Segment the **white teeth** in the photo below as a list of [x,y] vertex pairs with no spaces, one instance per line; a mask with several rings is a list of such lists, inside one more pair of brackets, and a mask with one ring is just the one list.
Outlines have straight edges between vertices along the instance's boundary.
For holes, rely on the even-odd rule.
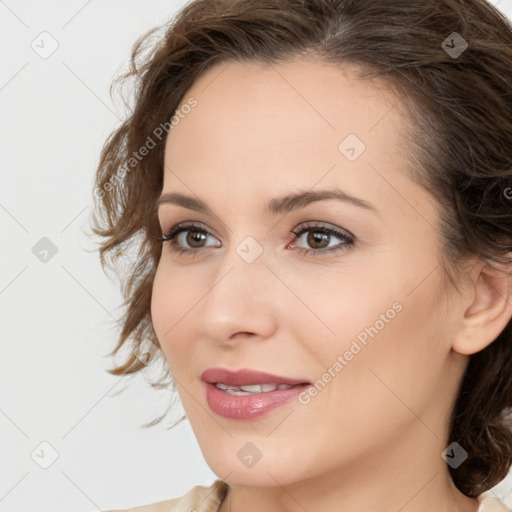
[[229,389],[225,390],[226,393],[235,396],[242,396],[256,394],[251,392],[241,391],[237,389],[233,388],[227,388]]
[[237,396],[241,396],[258,393],[275,391],[277,389],[279,390],[290,389],[294,386],[286,384],[261,384],[237,386],[229,386],[223,383],[216,383],[215,386],[219,389],[223,390],[227,393],[231,395]]
[[258,393],[262,392],[263,391],[271,391],[275,390],[275,387],[271,385],[270,386],[271,389],[263,389],[262,390],[263,386],[267,386],[268,387],[269,385],[261,385],[255,384],[257,385],[247,385],[239,386],[240,390],[249,392]]

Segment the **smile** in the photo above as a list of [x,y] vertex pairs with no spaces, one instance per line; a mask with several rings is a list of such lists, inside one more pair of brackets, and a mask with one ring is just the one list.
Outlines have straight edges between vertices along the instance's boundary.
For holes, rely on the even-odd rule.
[[207,404],[212,412],[227,419],[250,420],[267,414],[297,398],[311,384],[301,379],[285,377],[248,369],[232,370],[221,368],[209,368],[202,373],[201,377],[205,385],[205,396]]
[[233,386],[229,386],[223,383],[216,383],[215,386],[228,394],[236,396],[241,396],[260,393],[264,393],[271,392],[277,390],[291,389],[294,386],[287,384],[257,384],[251,385]]

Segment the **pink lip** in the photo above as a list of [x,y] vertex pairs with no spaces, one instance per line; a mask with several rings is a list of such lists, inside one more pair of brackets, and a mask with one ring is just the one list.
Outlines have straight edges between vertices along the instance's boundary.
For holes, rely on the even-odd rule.
[[[245,369],[234,372],[220,368],[211,368],[202,373],[201,379],[205,382],[207,402],[211,410],[218,415],[231,419],[252,419],[265,414],[295,398],[311,384],[304,381]],[[293,385],[293,388],[268,392],[257,393],[252,395],[238,396],[230,395],[215,386],[216,383],[223,383],[232,386],[259,384],[284,384]]]
[[236,371],[232,371],[221,368],[211,368],[204,371],[201,376],[203,381],[214,384],[220,382],[232,386],[260,384],[287,384],[291,385],[308,383],[307,381],[288,378],[248,369],[244,369]]

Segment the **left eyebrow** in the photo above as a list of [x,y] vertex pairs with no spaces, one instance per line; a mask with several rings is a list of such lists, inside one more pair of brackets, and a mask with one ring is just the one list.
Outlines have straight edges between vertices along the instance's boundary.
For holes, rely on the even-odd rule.
[[[351,195],[337,188],[333,189],[310,191],[302,191],[271,199],[264,209],[264,213],[268,215],[276,215],[303,208],[314,202],[325,200],[336,200],[349,203],[364,209],[378,213],[378,210],[369,202]],[[178,193],[165,193],[160,196],[155,203],[155,211],[163,204],[173,204],[205,214],[214,216],[212,211],[205,202],[200,199],[188,196]]]
[[369,202],[351,195],[337,188],[333,189],[310,191],[299,191],[299,192],[272,199],[265,208],[266,215],[276,215],[303,208],[314,202],[325,200],[336,200],[350,203],[361,208],[369,210],[378,213],[376,208]]

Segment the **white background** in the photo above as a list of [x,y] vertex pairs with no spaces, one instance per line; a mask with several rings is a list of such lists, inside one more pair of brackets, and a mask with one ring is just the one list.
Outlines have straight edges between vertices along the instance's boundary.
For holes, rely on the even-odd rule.
[[[165,429],[184,411],[180,408],[156,427],[144,429],[141,425],[164,413],[169,403],[169,393],[152,390],[141,374],[120,379],[105,372],[113,362],[105,355],[113,348],[117,337],[116,320],[120,313],[121,297],[116,284],[101,271],[95,241],[85,234],[91,209],[93,176],[103,142],[124,114],[120,103],[114,104],[109,95],[110,82],[127,64],[132,43],[147,30],[166,21],[185,3],[181,0],[116,0],[30,1],[0,0],[0,229],[1,243],[0,306],[2,315],[0,325],[0,511],[83,512],[115,508],[126,508],[182,495],[195,485],[210,485],[216,478],[205,462],[187,421],[170,430]],[[58,42],[58,49],[48,59],[42,59],[30,45],[45,30]],[[45,236],[57,247],[56,255],[43,264],[33,253],[31,248]],[[60,455],[48,469],[43,469],[34,461],[48,459],[52,450],[39,444],[46,440]],[[511,479],[507,479],[494,490],[512,507]],[[512,17],[512,0],[495,0],[501,10]]]

